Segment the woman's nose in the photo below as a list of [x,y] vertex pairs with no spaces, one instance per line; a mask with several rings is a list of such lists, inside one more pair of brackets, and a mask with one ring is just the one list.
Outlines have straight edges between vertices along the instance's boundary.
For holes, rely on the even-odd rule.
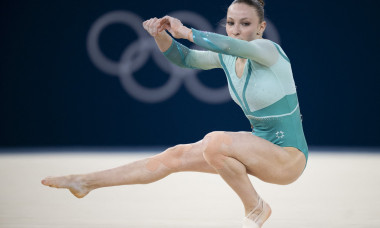
[[240,30],[239,26],[234,26],[232,31],[233,35],[238,36],[240,34]]

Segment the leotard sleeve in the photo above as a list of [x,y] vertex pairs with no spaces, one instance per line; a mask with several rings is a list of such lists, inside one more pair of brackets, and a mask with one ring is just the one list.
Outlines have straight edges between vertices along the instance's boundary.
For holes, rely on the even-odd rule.
[[258,39],[250,41],[241,40],[218,34],[209,32],[202,32],[192,28],[194,43],[208,50],[215,52],[239,57],[253,60],[265,66],[270,66],[277,62],[279,55],[276,47],[273,42],[268,40],[262,39]]
[[218,57],[218,53],[210,51],[201,51],[190,49],[173,39],[172,43],[168,50],[163,53],[166,58],[170,61],[178,66],[186,68],[200,69],[207,70],[215,68],[222,68],[220,61]]

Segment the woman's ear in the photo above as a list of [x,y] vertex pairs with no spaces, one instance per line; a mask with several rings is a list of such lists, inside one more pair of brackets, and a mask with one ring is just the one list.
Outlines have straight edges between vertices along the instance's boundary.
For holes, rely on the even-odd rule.
[[267,24],[266,21],[264,21],[261,23],[260,24],[259,32],[262,34],[264,34],[264,32],[266,28]]

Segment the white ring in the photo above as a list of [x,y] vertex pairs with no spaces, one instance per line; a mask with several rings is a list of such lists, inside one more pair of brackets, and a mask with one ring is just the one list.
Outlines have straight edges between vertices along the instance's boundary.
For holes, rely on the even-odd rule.
[[130,12],[124,11],[113,11],[108,13],[97,19],[90,29],[87,40],[87,48],[90,58],[95,65],[104,72],[108,74],[114,75],[118,75],[119,71],[119,63],[111,60],[103,55],[100,49],[99,44],[99,36],[103,29],[111,24],[116,23],[123,23],[128,26],[132,27],[137,34],[140,39],[148,36],[144,30],[141,26],[142,22],[143,22],[141,18],[134,14]]
[[[137,70],[134,64],[133,57],[135,53],[141,52],[141,50],[145,51],[150,54],[150,52],[158,51],[154,42],[146,42],[152,38],[148,39],[136,41],[130,45],[127,49],[123,54],[121,58],[121,62],[119,76],[121,80],[123,86],[129,94],[138,100],[143,102],[150,103],[156,103],[161,102],[167,99],[175,93],[180,87],[182,79],[172,74],[171,73],[169,79],[163,86],[156,88],[146,88],[142,86],[136,82],[132,74]],[[141,63],[137,64],[141,66]],[[140,43],[136,45],[135,43]]]

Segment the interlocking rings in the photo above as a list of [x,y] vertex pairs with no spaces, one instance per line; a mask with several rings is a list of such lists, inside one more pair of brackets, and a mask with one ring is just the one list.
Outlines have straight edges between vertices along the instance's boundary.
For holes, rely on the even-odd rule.
[[[202,84],[197,77],[199,70],[193,69],[185,69],[168,63],[168,60],[162,56],[154,41],[142,27],[143,20],[134,13],[126,11],[114,11],[106,14],[96,20],[90,29],[87,39],[87,48],[90,58],[94,65],[107,74],[119,77],[124,88],[130,95],[141,102],[152,103],[158,103],[166,100],[175,94],[181,85],[182,81],[184,81],[185,86],[192,95],[203,102],[217,104],[229,101],[230,97],[227,85],[220,88],[210,88]],[[124,51],[119,62],[115,62],[104,56],[99,47],[99,37],[103,29],[114,23],[122,23],[132,28],[138,36],[138,40],[131,43]],[[143,67],[151,55],[154,61],[162,71],[170,75],[168,81],[160,87],[156,88],[147,88],[142,86],[134,79],[133,74]],[[188,24],[197,29],[208,31],[213,31],[212,27],[206,19],[196,13],[187,11],[178,11],[168,14],[181,20],[184,24]],[[267,20],[268,25],[268,35],[274,42],[279,42],[279,37],[277,32],[272,23]],[[217,33],[224,33],[223,28],[218,26]]]

